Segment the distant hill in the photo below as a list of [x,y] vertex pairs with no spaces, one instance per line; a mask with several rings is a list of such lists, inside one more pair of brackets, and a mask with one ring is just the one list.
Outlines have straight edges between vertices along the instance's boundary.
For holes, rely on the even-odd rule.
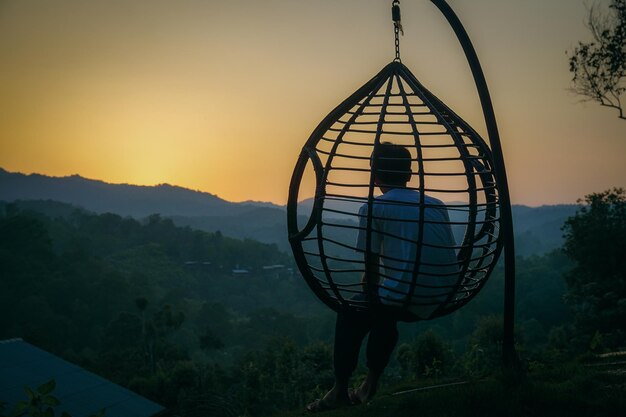
[[283,251],[287,252],[291,249],[288,241],[286,223],[286,214],[284,209],[265,207],[262,206],[258,207],[253,207],[237,215],[199,216],[170,216],[177,225],[190,227],[196,229],[213,232],[218,231],[222,232],[224,235],[241,239],[251,239],[266,243],[275,243]]
[[513,205],[512,210],[515,236],[516,252],[517,256],[527,256],[535,254],[542,254],[562,246],[563,242],[563,232],[561,229],[566,219],[576,213],[578,205],[568,204],[570,205],[548,205],[537,207],[531,207],[520,205]]
[[50,200],[17,200],[10,202],[0,200],[0,215],[1,215],[10,210],[9,205],[14,206],[20,211],[34,212],[42,214],[53,219],[58,218],[68,219],[77,211],[88,213],[91,213],[89,211],[67,203]]
[[[52,177],[36,174],[26,175],[19,173],[10,173],[0,168],[0,200],[11,202],[18,200],[53,200],[70,204],[97,213],[109,212],[137,218],[143,218],[156,213],[172,218],[176,224],[208,231],[220,231],[227,236],[252,239],[267,243],[275,243],[282,251],[290,251],[287,239],[285,207],[270,203],[249,201],[241,203],[228,202],[210,193],[192,190],[167,184],[152,186],[141,186],[125,184],[110,184],[102,181],[86,179],[77,175],[66,177]],[[562,225],[567,218],[575,213],[577,205],[558,205],[534,207],[514,205],[513,211],[516,240],[516,253],[521,256],[544,253],[562,246]],[[49,203],[23,202],[19,204],[29,204],[29,208],[36,211],[67,210]],[[339,202],[333,208],[340,211],[354,212],[356,204]],[[299,214],[307,216],[310,211],[312,199],[301,201]],[[329,213],[329,217],[346,218],[339,213]]]
[[[561,229],[565,220],[576,212],[578,205],[547,205],[536,207],[532,207],[521,205],[513,205],[512,209],[516,244],[516,254],[520,256],[526,256],[545,253],[561,246],[563,242],[563,233]],[[324,213],[329,218],[347,219],[353,220],[355,216],[342,213],[357,213],[362,203],[350,201],[329,201],[325,207],[334,210]],[[310,198],[299,203],[299,213],[308,214],[312,209],[314,200]],[[466,218],[450,210],[450,217],[452,221],[466,221]],[[458,228],[454,230],[457,240],[461,239],[465,228]]]
[[[155,186],[142,186],[126,184],[112,184],[97,180],[87,179],[77,175],[65,177],[53,177],[37,174],[10,173],[0,168],[0,200],[10,201],[19,200],[56,200],[76,205],[96,213],[110,212],[140,218],[156,213],[166,216],[176,215],[183,216],[213,216],[238,215],[258,207],[253,202],[239,203],[228,202],[210,193],[192,190],[167,184],[162,184]],[[270,203],[260,203],[258,205],[266,206]]]
[[[8,202],[21,201],[20,205],[35,211],[40,211],[52,216],[61,215],[60,210],[68,210],[52,203],[53,201],[64,202],[94,213],[102,213],[109,212],[140,219],[156,213],[164,217],[170,217],[179,225],[210,231],[220,230],[226,236],[254,239],[266,243],[276,243],[282,251],[288,251],[285,208],[271,203],[247,201],[243,203],[229,202],[209,193],[184,188],[167,184],[152,186],[141,186],[125,184],[111,184],[103,181],[87,179],[77,175],[65,177],[53,177],[37,174],[10,173],[0,168],[0,200]],[[36,202],[32,200],[45,200]]]

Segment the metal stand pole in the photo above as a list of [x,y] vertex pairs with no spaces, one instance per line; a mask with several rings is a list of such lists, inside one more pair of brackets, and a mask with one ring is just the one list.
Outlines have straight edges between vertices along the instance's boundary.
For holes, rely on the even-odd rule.
[[519,364],[514,342],[515,259],[511,205],[501,145],[494,111],[487,85],[480,63],[468,35],[457,16],[445,0],[430,0],[442,12],[454,31],[464,51],[473,75],[476,84],[482,107],[490,143],[494,158],[494,164],[496,180],[499,186],[500,211],[504,248],[505,276],[503,352],[503,366],[508,369],[518,369]]

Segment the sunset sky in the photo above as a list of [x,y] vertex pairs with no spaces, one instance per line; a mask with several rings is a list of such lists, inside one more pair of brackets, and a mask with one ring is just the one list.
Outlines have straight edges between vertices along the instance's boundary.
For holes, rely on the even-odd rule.
[[[149,185],[168,183],[213,193],[230,201],[257,200],[285,204],[291,173],[299,151],[311,132],[330,110],[393,59],[393,31],[388,0],[0,0],[0,166],[8,171],[63,176],[75,174],[109,182]],[[584,102],[568,91],[570,80],[566,51],[590,36],[584,24],[586,8],[584,0],[448,0],[468,30],[483,66],[498,117],[513,203],[530,205],[572,203],[586,194],[626,184],[626,121],[619,120],[615,111]],[[484,123],[471,74],[457,40],[440,12],[428,0],[401,0],[405,36],[401,39],[402,59],[418,79],[486,137]]]

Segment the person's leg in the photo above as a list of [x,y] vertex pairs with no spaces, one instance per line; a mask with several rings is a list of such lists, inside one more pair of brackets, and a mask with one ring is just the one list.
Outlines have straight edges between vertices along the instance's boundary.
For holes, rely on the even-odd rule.
[[369,370],[377,373],[382,374],[389,362],[398,340],[399,334],[397,328],[397,318],[393,315],[382,312],[374,317],[372,326],[368,340],[367,349],[367,365]]
[[346,405],[350,403],[348,394],[349,380],[357,365],[361,345],[365,336],[370,330],[372,322],[368,313],[340,312],[337,316],[335,331],[334,350],[334,361],[335,383],[331,390],[320,400],[310,404],[307,408],[311,411],[320,411],[337,407],[341,405]]
[[365,402],[372,398],[376,392],[379,380],[389,362],[398,340],[397,319],[391,314],[381,311],[373,318],[372,326],[368,340],[367,347],[367,359],[368,375],[362,385],[350,395],[353,402]]
[[360,348],[365,337],[370,330],[373,322],[367,313],[338,313],[335,330],[334,351],[334,368],[336,380],[340,382],[348,381],[357,366]]

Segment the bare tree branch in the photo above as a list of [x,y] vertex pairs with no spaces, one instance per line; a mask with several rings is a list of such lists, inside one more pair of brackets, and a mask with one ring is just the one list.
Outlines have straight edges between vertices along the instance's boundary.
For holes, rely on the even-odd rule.
[[626,119],[620,96],[626,91],[626,0],[611,0],[608,11],[601,10],[596,2],[588,10],[586,25],[590,31],[594,41],[587,43],[580,42],[569,55],[570,71],[573,75],[570,91],[583,97],[583,101],[596,101],[602,106],[618,110],[620,119]]

